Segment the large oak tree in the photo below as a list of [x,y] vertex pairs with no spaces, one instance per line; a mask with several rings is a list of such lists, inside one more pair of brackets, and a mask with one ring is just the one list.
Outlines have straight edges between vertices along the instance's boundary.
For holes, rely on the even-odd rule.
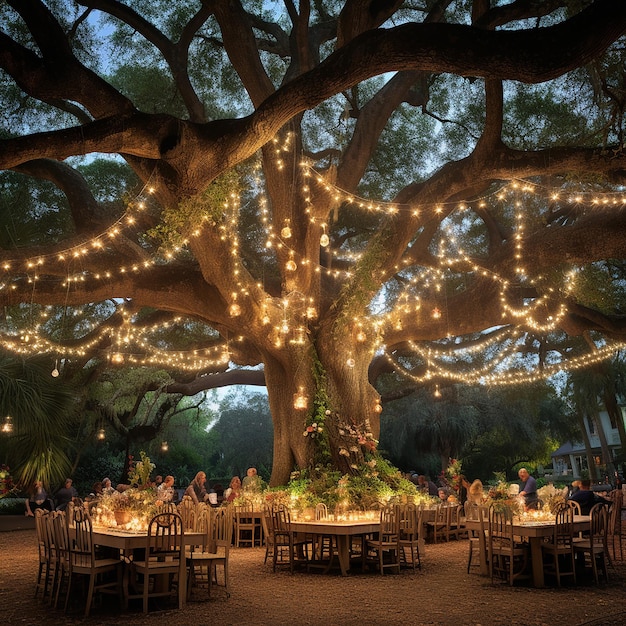
[[[317,456],[316,440],[302,434],[306,424],[324,420],[328,455],[339,469],[352,472],[374,448],[379,431],[380,405],[374,382],[396,360],[418,384],[444,384],[458,364],[459,379],[476,382],[476,359],[462,352],[469,345],[482,347],[484,377],[498,372],[484,363],[505,348],[527,354],[512,366],[544,366],[621,340],[626,329],[619,302],[626,245],[622,198],[606,193],[623,185],[624,42],[626,3],[621,0],[552,0],[547,2],[470,0],[266,2],[231,0],[185,2],[94,0],[6,0],[0,37],[4,128],[0,142],[3,193],[2,278],[0,297],[6,311],[21,311],[31,326],[16,334],[7,319],[5,343],[18,352],[29,339],[28,329],[44,334],[45,322],[31,322],[34,305],[55,305],[64,311],[54,347],[38,338],[37,349],[54,351],[69,367],[106,354],[139,351],[130,342],[139,325],[152,328],[169,320],[190,335],[190,324],[204,324],[227,343],[228,358],[205,363],[192,381],[181,367],[171,391],[189,393],[217,385],[246,382],[267,384],[274,429],[273,485],[286,482],[294,465],[306,468]],[[96,187],[89,172],[105,155],[115,157],[136,174],[141,191],[120,188],[129,202],[122,210],[115,190]],[[68,337],[67,308],[100,302],[100,325],[118,329],[116,343],[92,326]],[[34,226],[39,235],[17,238],[17,224]],[[214,337],[184,348],[203,356]],[[30,179],[50,183],[46,196]]]

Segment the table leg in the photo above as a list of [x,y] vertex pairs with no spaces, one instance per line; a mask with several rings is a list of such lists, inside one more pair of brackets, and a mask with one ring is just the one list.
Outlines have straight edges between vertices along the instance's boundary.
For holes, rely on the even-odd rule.
[[350,568],[350,553],[349,555],[350,537],[347,535],[335,535],[338,557],[342,576],[347,576]]
[[486,537],[484,532],[480,531],[479,534],[479,552],[480,574],[484,576],[489,576],[488,553]]
[[539,537],[529,537],[532,569],[533,585],[538,588],[541,588],[545,586],[544,578],[543,559],[543,553],[541,547],[542,539]]

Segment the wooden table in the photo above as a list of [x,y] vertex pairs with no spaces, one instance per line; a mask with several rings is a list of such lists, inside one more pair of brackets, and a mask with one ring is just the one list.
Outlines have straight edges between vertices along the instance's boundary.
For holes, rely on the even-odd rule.
[[[145,549],[147,541],[147,530],[141,531],[131,531],[113,528],[108,528],[94,527],[92,533],[92,537],[94,545],[103,546],[119,550],[126,564],[131,563],[133,551],[139,549]],[[185,546],[190,546],[201,545],[204,537],[203,533],[193,532],[183,532],[183,542]],[[126,565],[123,577],[123,591],[126,603],[129,595],[129,576],[128,565]],[[182,579],[178,583],[185,591],[187,586],[186,573],[187,569],[186,566],[182,568]],[[73,528],[69,526],[70,537],[71,537]],[[184,593],[182,598],[186,598],[186,593]]]
[[362,536],[379,532],[380,528],[380,520],[378,517],[374,520],[342,521],[316,520],[305,520],[291,521],[291,527],[294,532],[317,535],[324,535],[332,537],[337,547],[337,552],[342,576],[347,576],[350,569],[350,548],[351,538],[355,536]]
[[[513,531],[514,536],[528,538],[530,547],[533,585],[538,588],[545,587],[543,559],[543,553],[541,547],[543,539],[552,537],[554,533],[554,522],[522,522],[514,518]],[[488,565],[484,558],[487,552],[485,535],[480,533],[480,522],[476,520],[466,520],[465,525],[468,530],[479,532],[480,556],[480,574],[489,575]],[[574,515],[573,533],[584,531],[589,528],[590,516]],[[488,524],[485,523],[485,531]]]

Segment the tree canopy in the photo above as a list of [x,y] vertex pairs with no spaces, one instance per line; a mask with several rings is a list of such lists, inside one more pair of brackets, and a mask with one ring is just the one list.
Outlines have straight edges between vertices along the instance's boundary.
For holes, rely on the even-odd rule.
[[[46,353],[59,362],[62,377],[86,367],[102,368],[121,363],[166,368],[173,378],[165,390],[179,395],[235,383],[267,385],[274,431],[272,484],[285,483],[292,469],[324,461],[353,473],[376,451],[382,405],[376,381],[391,371],[399,383],[391,396],[420,385],[435,390],[449,384],[520,384],[602,361],[620,349],[626,332],[623,304],[626,235],[623,146],[625,2],[618,0],[487,1],[445,0],[378,2],[362,0],[268,3],[251,0],[176,2],[125,0],[9,0],[1,5],[0,58],[3,123],[0,133],[2,342],[16,354]],[[317,440],[305,434],[314,423],[322,429]]]

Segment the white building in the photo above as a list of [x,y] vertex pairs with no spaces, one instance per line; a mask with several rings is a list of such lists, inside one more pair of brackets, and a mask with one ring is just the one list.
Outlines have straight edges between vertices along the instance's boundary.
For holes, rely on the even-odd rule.
[[[587,457],[584,446],[581,442],[566,442],[551,455],[553,463],[553,480],[566,479],[570,481],[581,477],[583,473],[587,474],[588,466]],[[606,472],[606,468],[603,461],[600,441],[594,421],[587,416],[584,421],[591,448],[592,456],[597,467],[599,476],[603,477]],[[620,450],[620,440],[617,424],[613,422],[606,411],[602,410],[599,414],[600,421],[604,430],[610,454],[615,458]],[[626,407],[620,407],[624,422],[626,425]]]

